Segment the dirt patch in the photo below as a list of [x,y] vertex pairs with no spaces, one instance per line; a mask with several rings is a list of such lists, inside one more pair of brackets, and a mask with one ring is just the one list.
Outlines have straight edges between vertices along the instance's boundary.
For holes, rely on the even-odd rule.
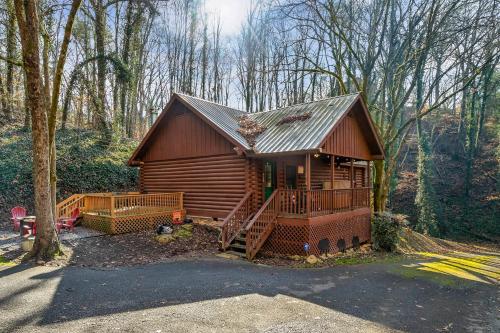
[[218,234],[214,231],[195,225],[192,231],[192,236],[183,238],[182,236],[167,244],[161,244],[154,239],[156,235],[155,231],[146,231],[117,235],[109,235],[62,242],[67,249],[65,252],[69,255],[68,264],[71,265],[85,267],[106,267],[131,266],[166,261],[174,258],[197,257],[210,256],[218,252]]

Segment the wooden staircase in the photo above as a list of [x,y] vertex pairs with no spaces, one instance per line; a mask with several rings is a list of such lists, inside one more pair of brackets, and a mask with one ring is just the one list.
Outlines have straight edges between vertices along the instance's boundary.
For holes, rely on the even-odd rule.
[[276,225],[278,213],[278,201],[277,199],[279,190],[275,190],[259,210],[255,214],[251,208],[251,204],[252,192],[246,195],[224,221],[221,234],[221,248],[229,253],[237,255],[252,260],[261,248],[269,236]]
[[243,230],[237,235],[229,246],[228,250],[225,252],[232,254],[242,257],[246,257],[246,231]]
[[60,202],[56,206],[56,219],[66,217],[70,217],[74,209],[79,208],[81,212],[84,210],[85,200],[85,194],[75,194],[71,196]]

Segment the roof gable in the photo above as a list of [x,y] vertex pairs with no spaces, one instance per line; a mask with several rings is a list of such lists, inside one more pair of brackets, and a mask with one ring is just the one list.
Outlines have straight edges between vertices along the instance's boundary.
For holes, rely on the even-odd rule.
[[[146,134],[138,146],[134,151],[128,162],[129,165],[138,165],[139,161],[138,157],[141,155],[146,146],[147,142],[153,138],[154,134],[157,130],[161,130],[161,122],[172,109],[175,102],[180,102],[209,125],[226,139],[243,150],[250,149],[244,138],[237,132],[235,133],[230,129],[238,126],[238,117],[246,113],[245,112],[234,109],[218,104],[190,96],[174,93],[169,101]],[[207,104],[211,105],[208,108]]]
[[[352,94],[306,103],[291,106],[276,110],[250,114],[251,118],[257,121],[260,125],[264,126],[268,129],[258,137],[255,149],[256,153],[262,154],[312,150],[320,148],[323,140],[328,135],[335,125],[350,109],[357,98],[358,94]],[[303,120],[299,120],[284,124],[280,124],[281,120],[288,116],[302,114],[310,114],[310,118]]]
[[[383,159],[383,149],[371,118],[359,94],[344,95],[306,103],[299,104],[279,109],[255,113],[249,113],[198,98],[182,94],[174,93],[171,99],[133,154],[128,164],[136,164],[140,152],[172,105],[174,101],[179,101],[211,126],[220,134],[237,147],[248,153],[258,155],[319,150],[341,121],[352,109],[355,105],[360,104],[359,111],[364,120],[360,126],[376,156]],[[253,149],[239,132],[239,119],[243,114],[267,129],[257,137],[255,145]],[[311,115],[303,119],[286,123],[282,123],[283,118],[291,116],[299,116],[305,114]]]

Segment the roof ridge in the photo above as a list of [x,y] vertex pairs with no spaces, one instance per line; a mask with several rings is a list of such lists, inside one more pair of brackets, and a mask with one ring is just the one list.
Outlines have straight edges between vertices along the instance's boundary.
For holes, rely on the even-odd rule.
[[246,113],[245,111],[238,109],[219,103],[204,99],[199,97],[186,94],[178,92],[174,92],[174,94],[179,96],[183,97],[183,96],[195,99],[217,105],[231,109],[239,112]]
[[342,97],[345,97],[355,95],[359,95],[360,93],[361,92],[357,92],[355,93],[345,94],[336,96],[328,97],[316,100],[305,102],[300,103],[287,106],[263,111],[249,113],[249,115],[252,115],[256,114],[269,112],[276,111],[288,108],[307,104],[330,100]]

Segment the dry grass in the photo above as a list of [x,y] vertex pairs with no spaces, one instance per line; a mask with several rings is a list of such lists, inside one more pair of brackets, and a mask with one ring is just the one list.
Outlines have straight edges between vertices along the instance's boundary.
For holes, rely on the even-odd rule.
[[404,228],[398,247],[398,251],[404,254],[412,254],[420,252],[429,252],[442,254],[456,251],[460,252],[477,253],[487,253],[498,254],[500,251],[500,246],[490,243],[461,243],[453,241],[436,238],[418,233],[408,228]]

